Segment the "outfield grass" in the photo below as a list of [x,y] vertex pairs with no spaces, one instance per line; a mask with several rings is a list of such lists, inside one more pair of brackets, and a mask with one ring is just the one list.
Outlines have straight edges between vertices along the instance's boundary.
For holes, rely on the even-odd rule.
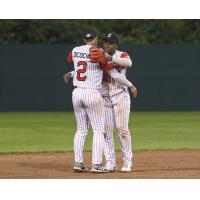
[[[0,153],[27,152],[38,152],[61,151],[73,151],[73,139],[76,129],[76,125],[74,115],[73,113],[59,112],[18,112],[10,113],[2,112],[0,115]],[[133,148],[137,150],[142,150],[179,149],[200,149],[200,112],[136,112],[131,114],[130,123],[130,127],[133,137]],[[86,140],[85,150],[91,150],[92,133],[91,129]],[[116,144],[116,148],[120,150],[118,139],[115,135]]]

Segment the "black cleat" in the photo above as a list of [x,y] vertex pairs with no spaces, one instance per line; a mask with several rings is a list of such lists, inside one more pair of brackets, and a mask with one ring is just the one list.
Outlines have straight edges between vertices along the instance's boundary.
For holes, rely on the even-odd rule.
[[75,163],[74,168],[73,167],[74,172],[78,173],[87,172],[88,172],[88,169],[84,167],[83,163]]
[[110,171],[103,167],[102,164],[96,164],[92,166],[91,172],[94,173],[106,173],[110,172]]

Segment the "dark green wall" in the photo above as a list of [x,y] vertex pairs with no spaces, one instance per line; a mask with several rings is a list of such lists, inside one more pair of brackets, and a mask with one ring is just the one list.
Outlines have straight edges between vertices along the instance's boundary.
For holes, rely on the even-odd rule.
[[[72,81],[67,87],[63,83],[62,76],[64,72],[72,70],[72,66],[66,64],[65,58],[66,52],[70,51],[73,45],[0,45],[0,111],[61,111],[72,110],[71,94],[72,90]],[[129,69],[127,75],[130,80],[134,81],[138,88],[138,92],[139,96],[135,99],[132,98],[132,109],[141,110],[200,110],[200,93],[199,89],[200,83],[200,45],[126,45],[119,48],[128,51],[132,58],[134,65],[134,69]]]
[[133,79],[131,78],[132,74],[128,74],[128,78],[135,80],[139,89],[139,97],[136,102],[136,108],[140,110],[200,110],[200,92],[199,88],[200,84],[200,45],[149,45],[147,46],[137,46],[129,47],[129,51],[133,50],[133,58],[135,61],[135,71],[133,72]]

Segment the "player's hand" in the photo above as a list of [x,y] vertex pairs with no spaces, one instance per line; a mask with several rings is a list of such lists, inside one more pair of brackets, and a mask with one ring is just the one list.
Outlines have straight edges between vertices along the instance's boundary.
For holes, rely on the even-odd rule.
[[68,84],[68,82],[71,77],[71,73],[69,72],[70,73],[65,73],[63,76],[64,83],[67,84]]
[[133,84],[130,88],[130,90],[134,97],[137,97],[137,89]]

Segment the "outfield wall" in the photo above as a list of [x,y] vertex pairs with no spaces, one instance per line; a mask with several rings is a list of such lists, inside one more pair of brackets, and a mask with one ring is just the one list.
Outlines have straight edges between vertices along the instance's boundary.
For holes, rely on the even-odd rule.
[[[0,111],[72,111],[71,93],[73,88],[71,83],[65,87],[62,78],[63,73],[72,70],[72,66],[67,64],[65,55],[74,45],[0,45]],[[132,98],[132,109],[138,110],[171,110],[200,110],[200,45],[126,45],[122,45],[119,49],[128,51],[134,63],[134,69],[129,69],[127,75],[129,80],[134,81],[138,88],[138,97],[135,99]]]

